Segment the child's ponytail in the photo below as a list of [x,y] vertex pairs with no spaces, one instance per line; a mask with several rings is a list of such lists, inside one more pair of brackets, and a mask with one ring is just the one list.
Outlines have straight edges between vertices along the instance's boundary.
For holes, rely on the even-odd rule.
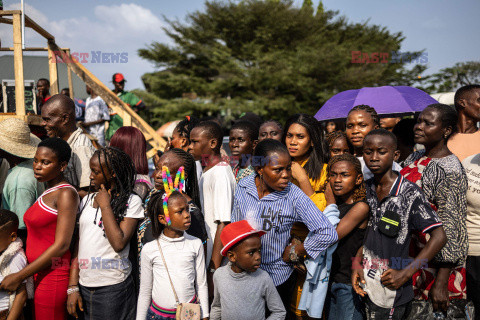
[[158,217],[160,215],[164,215],[163,208],[163,200],[165,193],[164,191],[159,191],[152,194],[148,202],[147,207],[147,212],[152,224],[152,233],[155,238],[158,238],[162,232],[165,227],[159,222]]

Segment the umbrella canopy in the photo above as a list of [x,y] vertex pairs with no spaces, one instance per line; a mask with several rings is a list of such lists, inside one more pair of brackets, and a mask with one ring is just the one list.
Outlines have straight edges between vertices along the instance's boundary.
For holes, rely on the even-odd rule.
[[438,102],[422,90],[407,86],[385,86],[381,87],[366,87],[361,89],[349,90],[336,94],[323,105],[316,114],[315,118],[320,121],[343,118],[347,117],[348,113],[354,106],[361,105],[368,105],[374,108],[378,114],[388,114],[390,115],[420,112],[429,105]]

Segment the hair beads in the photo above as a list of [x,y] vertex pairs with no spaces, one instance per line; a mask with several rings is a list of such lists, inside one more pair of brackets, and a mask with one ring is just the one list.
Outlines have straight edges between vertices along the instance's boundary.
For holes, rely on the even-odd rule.
[[164,188],[163,209],[167,224],[169,227],[171,224],[171,222],[168,210],[168,201],[169,197],[173,191],[177,191],[182,192],[184,184],[185,178],[185,171],[182,165],[178,170],[175,179],[175,183],[173,183],[171,175],[169,170],[166,166],[162,166],[162,177]]

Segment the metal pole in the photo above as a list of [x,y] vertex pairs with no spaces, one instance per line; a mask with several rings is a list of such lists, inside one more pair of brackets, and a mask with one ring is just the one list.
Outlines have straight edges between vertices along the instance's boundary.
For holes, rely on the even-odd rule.
[[22,50],[26,49],[25,48],[25,35],[24,37],[25,31],[25,13],[24,0],[21,0],[22,20]]

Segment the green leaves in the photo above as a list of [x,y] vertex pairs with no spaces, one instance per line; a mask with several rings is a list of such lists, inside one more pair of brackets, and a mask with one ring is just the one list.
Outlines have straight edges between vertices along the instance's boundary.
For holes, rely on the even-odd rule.
[[204,12],[197,11],[187,15],[186,22],[168,21],[167,35],[172,39],[174,46],[153,42],[149,47],[138,50],[140,56],[154,64],[159,71],[145,74],[142,78],[148,91],[139,93],[153,111],[156,120],[162,123],[190,114],[201,116],[221,114],[226,120],[239,116],[242,112],[253,111],[267,118],[273,118],[282,121],[295,112],[315,113],[324,102],[334,94],[340,91],[368,86],[392,84],[414,84],[417,80],[417,72],[424,72],[420,69],[407,70],[403,64],[386,63],[352,64],[352,51],[373,52],[389,52],[399,50],[403,39],[401,33],[390,33],[386,28],[366,23],[351,23],[345,18],[332,11],[326,10],[320,1],[315,15],[312,0],[305,0],[301,8],[293,6],[293,1],[283,0],[244,0],[240,1],[206,1]]

